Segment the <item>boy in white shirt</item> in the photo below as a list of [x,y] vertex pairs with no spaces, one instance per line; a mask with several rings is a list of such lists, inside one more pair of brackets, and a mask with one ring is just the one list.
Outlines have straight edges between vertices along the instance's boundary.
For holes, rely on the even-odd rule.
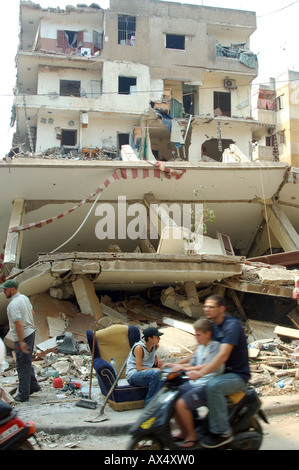
[[[205,404],[205,398],[204,389],[207,382],[213,377],[220,374],[225,370],[223,365],[216,370],[196,380],[191,380],[180,388],[182,395],[177,402],[175,408],[175,418],[177,423],[181,430],[181,433],[175,436],[175,440],[183,440],[180,448],[191,448],[196,444],[198,439],[194,426],[194,422],[193,411]],[[207,319],[203,318],[196,321],[194,325],[196,338],[199,345],[195,352],[190,354],[176,364],[167,364],[163,367],[171,366],[173,371],[183,370],[187,372],[192,371],[198,371],[214,357],[219,352],[220,343],[212,340],[212,323]]]

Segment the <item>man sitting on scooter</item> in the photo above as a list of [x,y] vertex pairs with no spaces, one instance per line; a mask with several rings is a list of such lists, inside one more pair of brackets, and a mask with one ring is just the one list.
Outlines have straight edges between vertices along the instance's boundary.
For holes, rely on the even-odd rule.
[[160,390],[161,386],[160,378],[161,372],[160,368],[162,365],[161,359],[157,356],[156,352],[159,346],[160,336],[164,335],[156,327],[148,327],[143,332],[144,341],[140,341],[134,345],[127,360],[126,373],[126,379],[130,385],[137,386],[149,386],[148,392],[145,398],[145,404],[147,404],[156,393]]
[[241,391],[245,391],[250,378],[250,374],[247,343],[245,334],[241,324],[237,319],[230,316],[226,313],[226,304],[225,299],[219,296],[212,296],[206,299],[204,307],[206,317],[213,322],[213,339],[220,342],[220,346],[219,351],[210,362],[206,364],[198,371],[191,371],[187,374],[191,380],[195,380],[212,372],[225,363],[225,373],[211,379],[207,384],[205,389],[209,411],[209,435],[200,442],[203,447],[210,448],[217,448],[233,440],[232,432],[230,428],[226,396]]
[[[193,413],[196,409],[205,404],[205,395],[204,390],[207,383],[211,378],[224,372],[224,364],[214,371],[196,380],[192,380],[179,387],[182,395],[175,404],[175,420],[182,431],[173,438],[178,441],[182,440],[181,448],[191,448],[196,445],[198,440],[194,425],[194,417]],[[216,355],[219,351],[220,343],[212,340],[213,328],[212,322],[207,319],[203,318],[196,321],[193,326],[195,331],[196,338],[199,345],[195,352],[190,354],[175,364],[168,363],[163,367],[171,367],[174,372],[179,370],[190,371],[198,371]]]

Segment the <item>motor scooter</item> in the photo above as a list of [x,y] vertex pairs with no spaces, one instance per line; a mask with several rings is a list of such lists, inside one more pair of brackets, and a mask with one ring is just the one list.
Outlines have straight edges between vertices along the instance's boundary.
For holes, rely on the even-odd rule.
[[0,399],[0,450],[34,450],[33,444],[27,439],[33,436],[37,442],[35,435],[36,429],[36,425],[32,422],[27,423],[18,417],[17,412],[12,406],[5,402]]
[[[180,443],[173,439],[175,423],[173,416],[176,402],[181,395],[179,388],[188,378],[183,371],[174,373],[165,369],[162,375],[163,386],[159,392],[155,395],[129,430],[131,438],[126,450],[183,450],[179,446]],[[255,390],[249,387],[246,393],[242,392],[227,397],[229,412],[229,419],[234,438],[231,442],[218,448],[220,449],[243,450],[258,450],[261,446],[263,439],[263,431],[257,415],[265,422],[269,423],[261,407],[261,402]],[[195,428],[198,435],[198,444],[192,447],[192,450],[196,450],[205,449],[200,445],[200,441],[208,432],[208,413],[202,417],[196,413],[195,422]]]

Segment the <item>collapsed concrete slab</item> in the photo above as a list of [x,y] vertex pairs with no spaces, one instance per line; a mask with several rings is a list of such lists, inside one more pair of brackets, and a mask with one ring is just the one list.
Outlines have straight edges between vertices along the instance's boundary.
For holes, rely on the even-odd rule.
[[[102,316],[100,306],[95,291],[123,290],[136,291],[144,290],[153,286],[168,286],[189,282],[205,285],[241,274],[244,260],[242,257],[207,255],[161,255],[154,253],[120,253],[116,254],[110,253],[74,253],[41,255],[37,265],[22,272],[14,277],[20,284],[20,292],[28,296],[46,292],[53,287],[63,289],[63,285],[72,281],[73,288],[82,312]],[[6,311],[7,301],[3,293],[0,293],[0,325],[6,322]]]
[[292,299],[295,280],[298,276],[299,272],[298,270],[289,270],[282,266],[272,265],[268,265],[264,263],[254,262],[247,261],[243,266],[242,275],[237,278],[224,279],[221,283],[222,286],[239,291],[244,292]]

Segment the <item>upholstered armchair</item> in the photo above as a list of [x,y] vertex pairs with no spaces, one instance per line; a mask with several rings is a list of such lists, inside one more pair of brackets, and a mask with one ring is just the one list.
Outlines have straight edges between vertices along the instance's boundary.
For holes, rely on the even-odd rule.
[[[96,339],[94,347],[94,354],[93,367],[96,372],[97,379],[103,396],[106,397],[115,381],[117,376],[113,368],[110,363],[112,357],[116,363],[117,373],[119,372],[127,358],[131,348],[134,344],[140,340],[140,333],[138,328],[134,326],[119,325],[117,324],[96,332]],[[114,410],[119,411],[142,408],[144,405],[144,400],[148,390],[148,386],[142,387],[136,387],[129,385],[125,378],[125,368],[117,384],[108,401],[109,404]],[[86,333],[90,349],[92,350],[93,340],[93,332],[89,330]]]

